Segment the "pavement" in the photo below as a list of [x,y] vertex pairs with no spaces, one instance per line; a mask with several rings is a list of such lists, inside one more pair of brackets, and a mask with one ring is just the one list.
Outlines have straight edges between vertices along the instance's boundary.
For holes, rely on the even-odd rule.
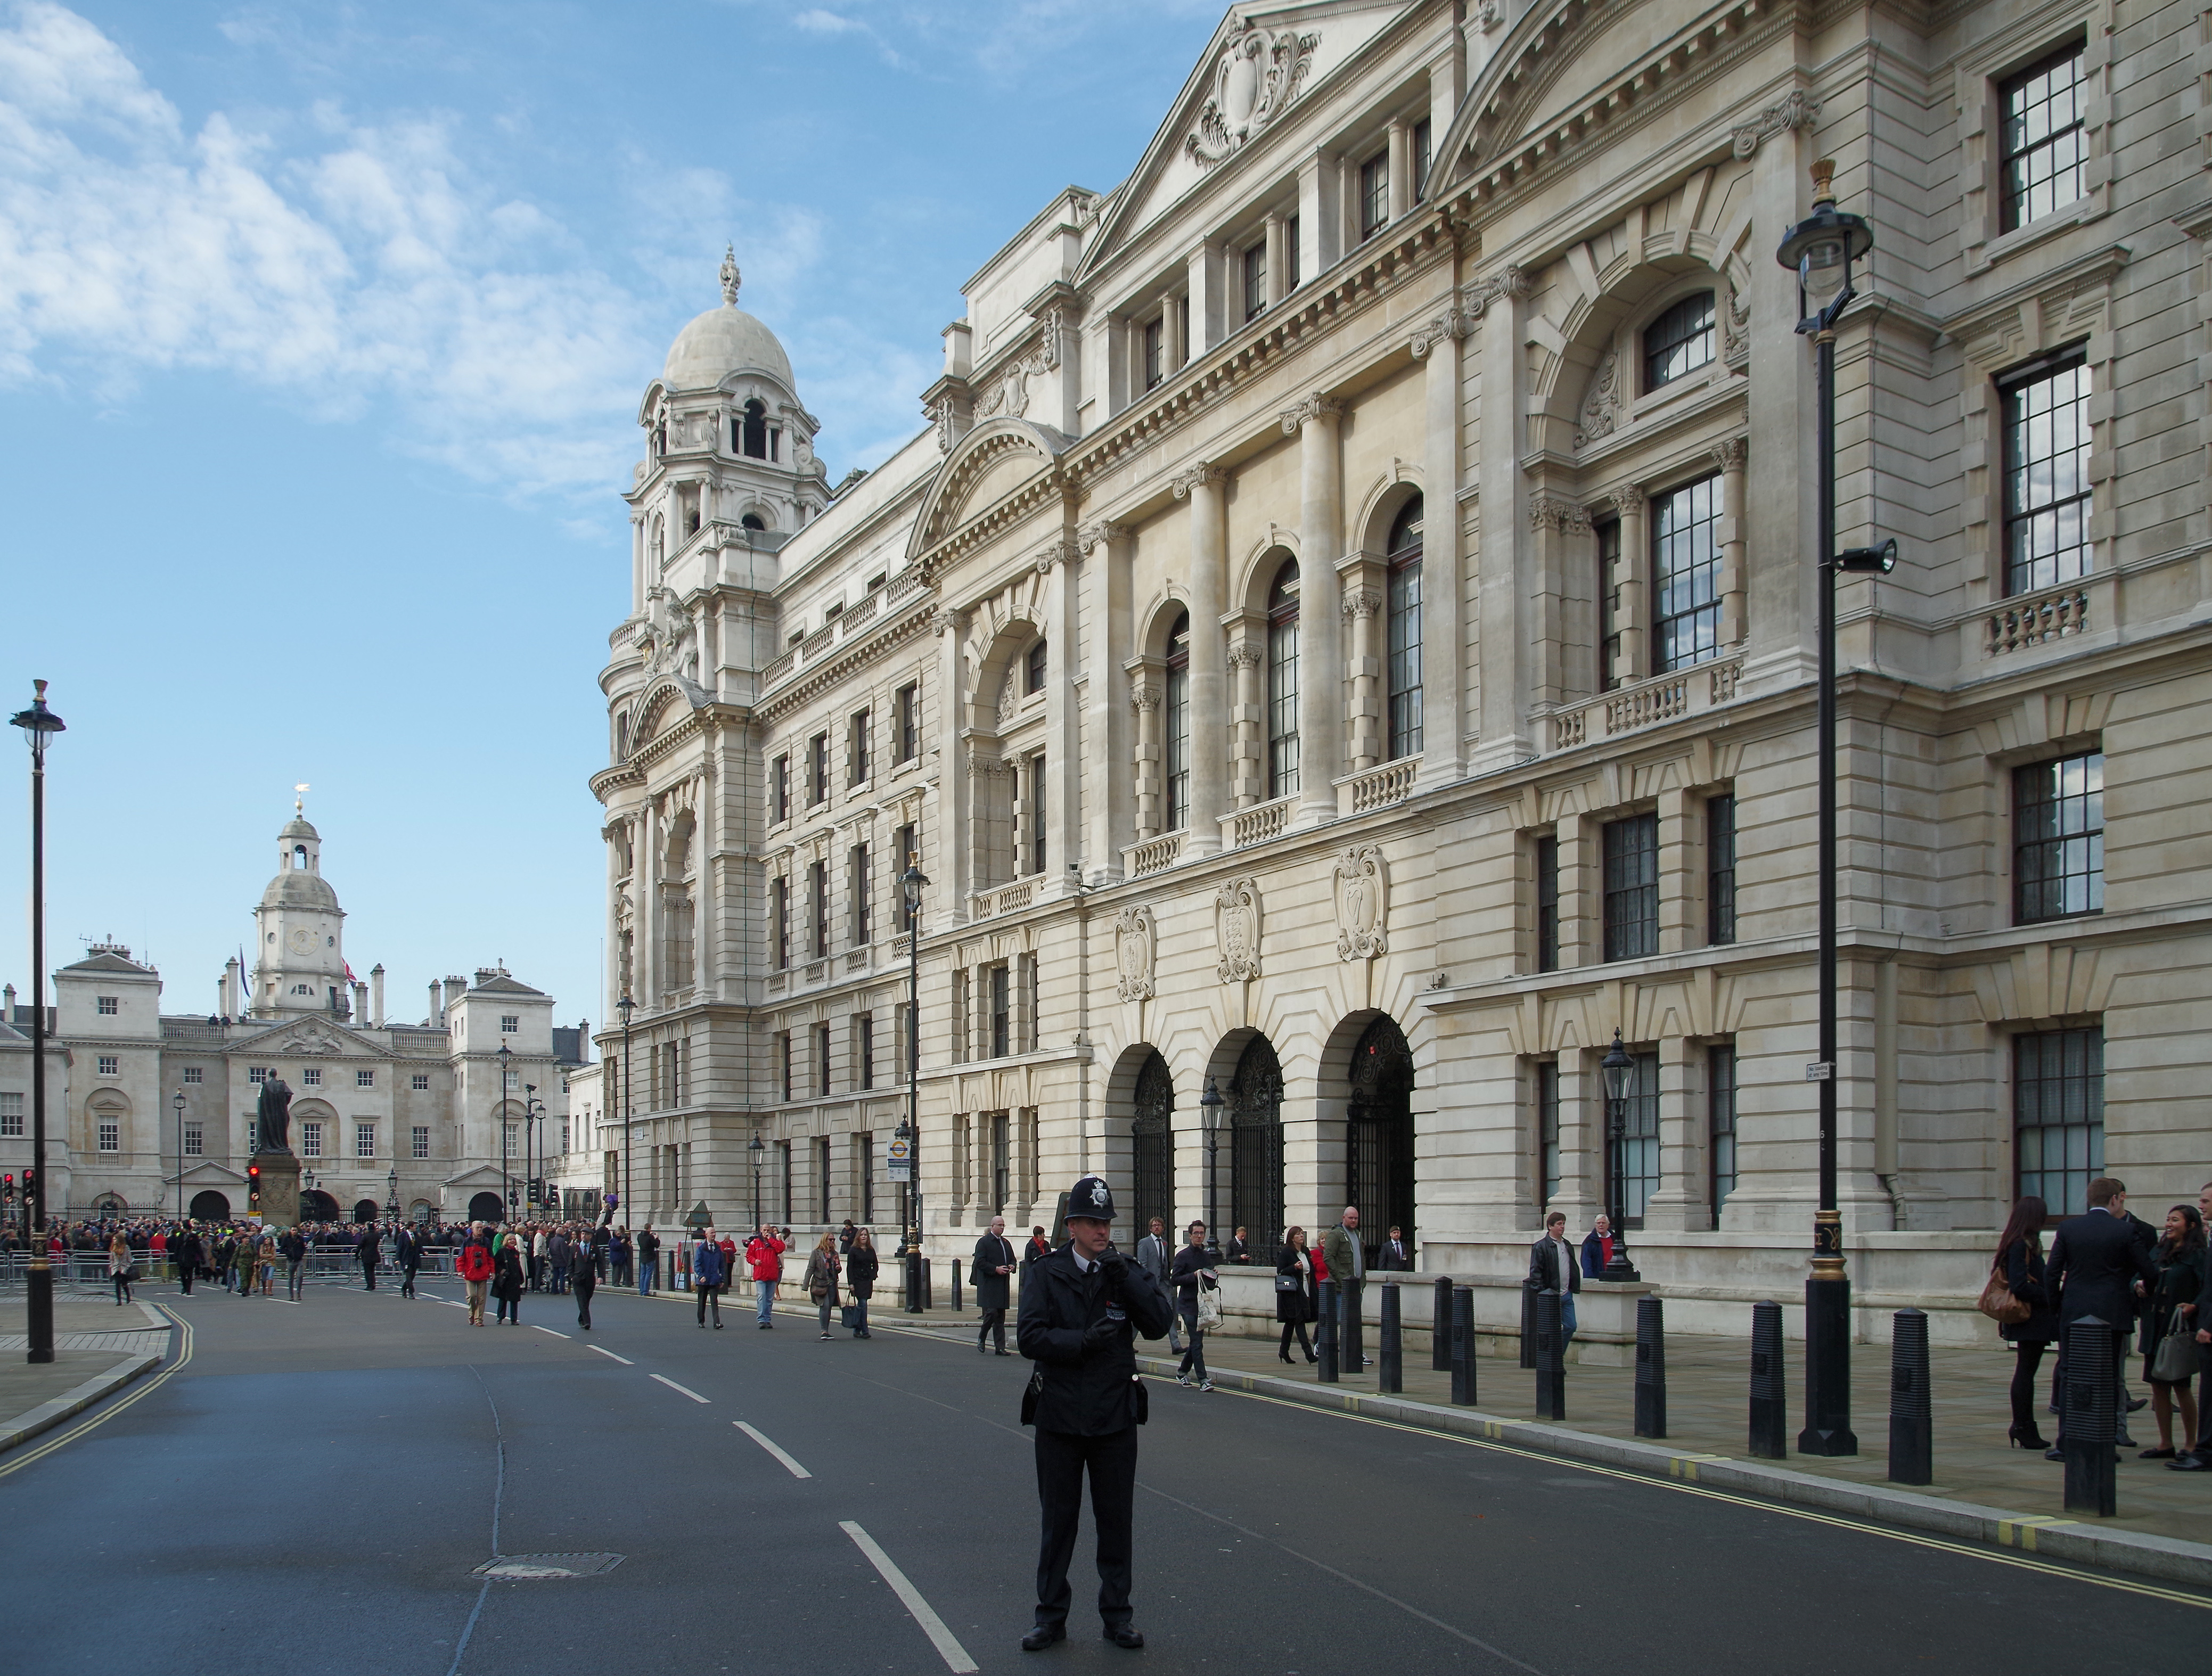
[[[118,1305],[105,1288],[96,1296],[70,1288],[58,1291],[54,1301],[56,1356],[52,1363],[32,1365],[24,1359],[28,1343],[27,1333],[0,1333],[0,1452],[48,1430],[154,1368],[169,1348],[171,1322],[144,1302]],[[0,1294],[0,1310],[20,1324],[24,1295],[20,1289]]]
[[1027,1363],[974,1354],[971,1329],[879,1316],[874,1339],[819,1340],[808,1316],[784,1314],[771,1333],[732,1308],[720,1333],[696,1328],[690,1303],[602,1290],[586,1336],[568,1299],[530,1296],[526,1326],[469,1327],[450,1282],[419,1298],[317,1287],[305,1301],[164,1296],[189,1328],[189,1357],[40,1449],[0,1455],[0,1496],[54,1516],[0,1521],[0,1568],[40,1584],[11,1592],[8,1666],[54,1675],[149,1666],[185,1676],[275,1658],[289,1668],[477,1676],[568,1668],[913,1672],[1140,1670],[1317,1676],[1350,1662],[1390,1671],[1678,1676],[2043,1667],[2075,1660],[2137,1669],[2186,1655],[2212,1626],[2212,1594],[1449,1435],[1227,1390],[1204,1394],[1155,1381],[1138,1476],[1136,1618],[1151,1645],[1132,1655],[1097,1638],[1089,1534],[1078,1545],[1070,1641],[1033,1657],[1017,1644],[1031,1616],[1036,1512],[1030,1447],[1017,1416]]

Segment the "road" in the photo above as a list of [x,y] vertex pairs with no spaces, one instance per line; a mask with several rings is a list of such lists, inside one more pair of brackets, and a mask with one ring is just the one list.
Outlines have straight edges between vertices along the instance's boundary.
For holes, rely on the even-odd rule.
[[[321,1285],[302,1304],[147,1289],[181,1320],[179,1366],[87,1429],[0,1458],[0,1567],[11,1581],[0,1669],[33,1673],[374,1670],[380,1676],[487,1676],[557,1670],[939,1673],[1152,1668],[1253,1676],[1446,1671],[1596,1676],[2094,1667],[2147,1672],[2196,1649],[2212,1629],[2212,1606],[2176,1588],[2075,1573],[2045,1563],[1257,1398],[1155,1385],[1138,1478],[1136,1620],[1151,1645],[1133,1655],[1098,1638],[1088,1531],[1077,1555],[1069,1642],[1033,1656],[1017,1645],[1031,1617],[1036,1517],[1029,1438],[1016,1422],[1027,1363],[884,1321],[872,1341],[818,1340],[811,1319],[785,1316],[767,1333],[737,1308],[721,1333],[696,1327],[689,1305],[601,1290],[592,1334],[579,1333],[567,1299],[530,1297],[526,1326],[469,1328],[449,1281],[415,1301]],[[496,1556],[619,1554],[599,1576],[489,1580],[476,1570]]]

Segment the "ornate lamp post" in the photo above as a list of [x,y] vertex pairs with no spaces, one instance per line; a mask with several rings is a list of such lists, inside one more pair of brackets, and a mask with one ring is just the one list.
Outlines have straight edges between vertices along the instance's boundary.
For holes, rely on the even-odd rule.
[[1635,1061],[1625,1048],[1620,1029],[1616,1029],[1613,1041],[1600,1066],[1607,1097],[1611,1155],[1608,1173],[1608,1215],[1612,1236],[1612,1254],[1601,1278],[1607,1281],[1637,1281],[1640,1277],[1626,1256],[1625,1236],[1626,1118],[1627,1101],[1634,1085]]
[[757,1232],[761,1224],[760,1174],[763,1155],[766,1150],[759,1133],[756,1132],[746,1149],[751,1163],[753,1182],[752,1202],[752,1226]]
[[172,1102],[175,1116],[177,1139],[177,1202],[179,1220],[182,1219],[184,1212],[184,1185],[182,1178],[185,1169],[182,1136],[183,1120],[188,1100],[180,1086],[175,1092]]
[[623,1029],[623,1065],[621,1084],[623,1114],[623,1169],[619,1200],[609,1204],[605,1221],[611,1224],[617,1203],[626,1205],[630,1196],[631,1122],[630,1066],[631,1054],[631,1021],[635,1003],[626,990],[617,1003]]
[[511,1052],[503,1041],[496,1054],[500,1069],[498,1116],[501,1132],[503,1198],[507,1222],[514,1222],[516,1200],[511,1176],[511,1151],[514,1126],[505,1114],[511,1083]]
[[1219,1249],[1218,1239],[1217,1146],[1224,1100],[1218,1090],[1214,1078],[1209,1075],[1200,1101],[1202,1131],[1206,1150],[1207,1251],[1218,1255]]
[[1806,1073],[1818,1086],[1818,1193],[1811,1272],[1807,1282],[1806,1424],[1798,1439],[1799,1453],[1826,1456],[1855,1455],[1857,1445],[1849,1423],[1850,1288],[1842,1246],[1838,1196],[1838,915],[1836,682],[1834,578],[1838,572],[1884,573],[1895,563],[1896,543],[1838,554],[1835,546],[1835,323],[1856,296],[1851,282],[1854,264],[1875,246],[1871,228],[1863,218],[1837,210],[1832,184],[1834,164],[1825,161],[1813,165],[1814,199],[1812,214],[1790,229],[1777,252],[1778,263],[1798,276],[1800,319],[1796,331],[1814,339],[1816,370],[1818,712],[1816,765],[1818,781],[1818,1058]]
[[31,1257],[27,1299],[27,1362],[35,1364],[52,1363],[55,1355],[52,1308],[52,1278],[48,1258],[46,1222],[46,1039],[43,869],[44,784],[46,753],[52,736],[66,729],[64,723],[46,703],[46,681],[36,680],[33,705],[10,720],[24,734],[31,752],[31,901],[33,1157],[26,1210],[31,1228]]
[[387,1219],[396,1229],[400,1219],[396,1160],[387,1173],[387,1193],[386,1207]]

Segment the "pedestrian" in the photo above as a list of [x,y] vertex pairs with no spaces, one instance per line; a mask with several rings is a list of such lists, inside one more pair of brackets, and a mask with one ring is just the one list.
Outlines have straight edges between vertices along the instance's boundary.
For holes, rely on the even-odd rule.
[[520,1240],[510,1233],[495,1252],[495,1272],[490,1290],[497,1302],[497,1320],[505,1324],[519,1325],[520,1303],[526,1284]]
[[372,1291],[375,1290],[375,1277],[380,1254],[381,1241],[378,1229],[373,1224],[364,1225],[356,1254],[364,1277],[364,1290]]
[[741,1253],[733,1237],[726,1234],[716,1242],[722,1254],[722,1273],[718,1290],[722,1297],[726,1298],[738,1272]]
[[[2197,1306],[2181,1306],[2193,1324],[2199,1363],[2197,1396],[2198,1430],[2189,1446],[2182,1448],[2174,1460],[2166,1463],[2168,1470],[2191,1471],[2212,1470],[2212,1321],[2209,1321],[2203,1307],[2212,1294],[2212,1250],[2208,1250],[2203,1281]],[[2208,1241],[2212,1241],[2212,1181],[2200,1188],[2198,1209],[2208,1231]]]
[[1132,1624],[1133,1510],[1139,1426],[1146,1417],[1146,1390],[1136,1376],[1133,1337],[1162,1338],[1171,1314],[1165,1295],[1146,1271],[1110,1244],[1114,1211],[1110,1188],[1102,1177],[1087,1175],[1075,1182],[1067,1199],[1067,1243],[1048,1255],[1023,1286],[1018,1319],[1018,1349],[1036,1364],[1021,1418],[1036,1427],[1034,1449],[1042,1524],[1034,1624],[1020,1643],[1024,1651],[1038,1651],[1064,1638],[1072,1594],[1066,1574],[1077,1538],[1086,1470],[1091,1490],[1099,1586],[1098,1606],[1106,1638],[1122,1649],[1140,1649],[1145,1638]]
[[1361,1219],[1356,1207],[1346,1206],[1338,1223],[1323,1236],[1322,1246],[1328,1272],[1335,1278],[1342,1329],[1339,1344],[1340,1364],[1344,1372],[1358,1372],[1370,1363],[1364,1355],[1361,1331],[1365,1254],[1358,1232]]
[[201,1238],[196,1229],[188,1224],[173,1246],[181,1296],[191,1296],[193,1284],[204,1256]]
[[1526,1284],[1534,1291],[1551,1290],[1559,1294],[1562,1351],[1571,1341],[1577,1324],[1575,1296],[1580,1290],[1583,1278],[1573,1248],[1567,1242],[1565,1213],[1555,1209],[1546,1217],[1544,1236],[1533,1244]]
[[641,1296],[652,1296],[658,1282],[658,1264],[661,1243],[648,1224],[639,1236],[637,1242],[638,1269],[638,1291]]
[[1204,1334],[1198,1324],[1198,1295],[1201,1287],[1211,1289],[1218,1284],[1218,1277],[1212,1254],[1205,1248],[1206,1224],[1194,1220],[1188,1225],[1187,1246],[1176,1255],[1170,1276],[1188,1342],[1178,1369],[1177,1385],[1191,1387],[1194,1369],[1196,1375],[1196,1389],[1209,1392],[1212,1389],[1205,1363],[1203,1347]]
[[1053,1248],[1042,1226],[1033,1226],[1031,1236],[1027,1244],[1024,1255],[1024,1263],[1031,1263],[1041,1261],[1048,1257]]
[[[1157,1216],[1150,1218],[1148,1231],[1138,1242],[1136,1260],[1166,1294],[1173,1253],[1165,1237],[1164,1219]],[[1169,1339],[1171,1354],[1181,1355],[1179,1316],[1171,1309],[1170,1319]]]
[[550,1289],[556,1295],[568,1291],[572,1246],[565,1226],[554,1229],[547,1242],[547,1261],[549,1267]]
[[837,1245],[841,1255],[849,1254],[857,1230],[854,1222],[848,1217],[843,1223],[837,1236]]
[[402,1276],[401,1296],[410,1299],[416,1298],[416,1282],[422,1258],[420,1242],[412,1230],[402,1227],[395,1230],[393,1237],[393,1260]]
[[133,1259],[125,1234],[118,1227],[109,1245],[107,1266],[108,1273],[115,1295],[116,1307],[122,1307],[132,1300],[131,1290],[133,1278]]
[[878,1272],[878,1255],[868,1229],[855,1228],[852,1248],[846,1258],[846,1281],[848,1292],[852,1300],[854,1338],[865,1339],[872,1337],[867,1324],[867,1308]]
[[1253,1260],[1248,1229],[1239,1225],[1234,1230],[1231,1239],[1224,1254],[1227,1261],[1233,1264],[1249,1264]]
[[486,1293],[495,1269],[489,1240],[481,1222],[472,1223],[458,1256],[457,1269],[464,1282],[469,1326],[483,1326],[483,1313]]
[[587,1332],[591,1329],[591,1304],[596,1288],[596,1278],[589,1263],[577,1265],[568,1272],[564,1284],[573,1295],[576,1304],[578,1325],[580,1330]]
[[2008,1447],[2047,1451],[2052,1445],[2040,1435],[2033,1408],[2038,1369],[2044,1354],[2058,1335],[2058,1319],[2047,1284],[2040,1230],[2047,1219],[2046,1202],[2038,1195],[2025,1195],[2017,1199],[1997,1242],[1991,1272],[2002,1275],[2011,1295],[2031,1311],[2023,1321],[1999,1323],[2000,1339],[2012,1345],[2015,1361],[2009,1389],[2011,1414]]
[[[2093,1369],[2074,1369],[2075,1377],[2118,1377],[2118,1364],[2125,1353],[2137,1286],[2146,1291],[2158,1281],[2158,1272],[2124,1219],[2125,1187],[2112,1177],[2100,1177],[2087,1184],[2087,1211],[2062,1223],[2053,1241],[2046,1272],[2057,1310],[2061,1386],[2067,1377],[2066,1329],[2077,1321],[2095,1317],[2111,1335],[2110,1361]],[[2063,1408],[2057,1442],[2046,1452],[2046,1460],[2063,1460],[2064,1424]],[[2124,1447],[2133,1446],[2124,1430],[2115,1440]]]
[[1411,1272],[1415,1266],[1409,1242],[1405,1239],[1401,1227],[1393,1224],[1389,1230],[1389,1236],[1378,1256],[1376,1266],[1379,1271]]
[[307,1237],[298,1226],[287,1230],[278,1243],[278,1249],[287,1263],[288,1301],[302,1302],[307,1260],[310,1249]]
[[835,1234],[825,1230],[811,1254],[802,1280],[810,1298],[817,1307],[820,1326],[819,1338],[826,1341],[833,1337],[830,1330],[830,1314],[837,1301],[837,1287],[841,1267]]
[[979,1354],[986,1352],[988,1340],[995,1336],[997,1355],[1007,1356],[1006,1316],[1010,1306],[1016,1260],[1012,1247],[1005,1236],[1006,1220],[1002,1214],[994,1216],[985,1234],[977,1240],[971,1256],[971,1278],[980,1319],[977,1345]]
[[1613,1257],[1613,1242],[1608,1217],[1601,1212],[1595,1219],[1581,1246],[1582,1272],[1586,1278],[1601,1278]]
[[2143,1375],[2151,1388],[2150,1400],[2159,1434],[2159,1446],[2140,1451],[2141,1459],[2174,1459],[2172,1415],[2177,1404],[2182,1418],[2182,1449],[2191,1449],[2197,1432],[2197,1407],[2191,1385],[2198,1366],[2191,1321],[2203,1284],[2207,1241],[2203,1217],[2195,1205],[2180,1205],[2169,1209],[2163,1235],[2151,1254],[2160,1275],[2148,1296],[2141,1347],[2144,1356]]
[[781,1275],[781,1255],[786,1248],[785,1243],[776,1236],[773,1224],[763,1223],[746,1249],[746,1256],[757,1291],[758,1329],[769,1331],[774,1327],[771,1317],[776,1287]]
[[1309,1339],[1307,1324],[1318,1320],[1317,1296],[1306,1231],[1302,1226],[1295,1225],[1287,1230],[1276,1266],[1275,1294],[1276,1318],[1282,1327],[1279,1351],[1279,1360],[1290,1364],[1289,1347],[1294,1332],[1307,1363],[1318,1361]]
[[722,1252],[710,1229],[703,1230],[690,1260],[699,1327],[705,1329],[711,1309],[714,1330],[721,1330],[719,1305],[724,1260]]

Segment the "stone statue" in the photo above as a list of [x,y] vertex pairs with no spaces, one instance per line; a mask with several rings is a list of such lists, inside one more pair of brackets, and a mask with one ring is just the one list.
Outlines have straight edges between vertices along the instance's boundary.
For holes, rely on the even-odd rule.
[[279,1075],[271,1075],[261,1086],[258,1114],[259,1139],[256,1152],[289,1152],[289,1125],[292,1091]]

